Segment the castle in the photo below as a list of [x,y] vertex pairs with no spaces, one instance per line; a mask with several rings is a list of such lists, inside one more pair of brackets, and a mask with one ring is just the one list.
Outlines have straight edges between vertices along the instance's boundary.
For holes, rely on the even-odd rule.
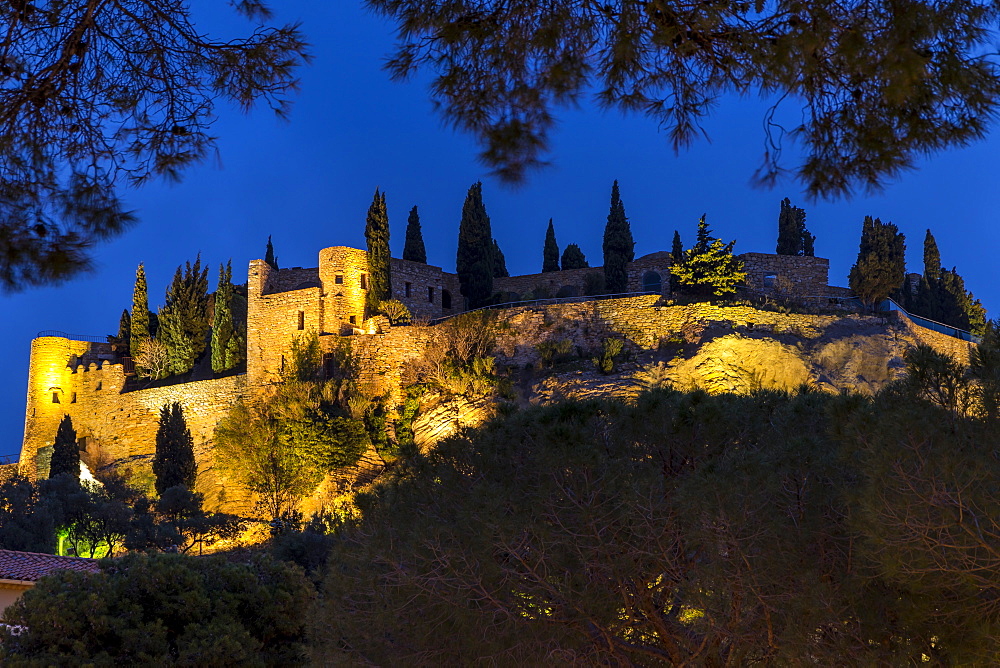
[[[396,390],[408,361],[421,355],[423,341],[418,327],[391,327],[384,317],[364,319],[365,294],[368,288],[367,252],[347,247],[331,247],[320,250],[317,268],[274,269],[263,260],[250,261],[247,280],[247,352],[246,373],[140,389],[113,345],[100,336],[84,341],[49,331],[32,340],[20,471],[31,478],[47,477],[52,445],[62,415],[71,415],[78,436],[82,459],[90,466],[148,456],[153,452],[160,408],[173,400],[182,403],[193,438],[199,467],[199,490],[221,504],[226,499],[226,482],[218,475],[201,475],[213,471],[212,434],[218,420],[232,404],[277,381],[285,363],[285,356],[295,338],[311,331],[317,332],[324,353],[329,356],[344,336],[353,336],[365,379]],[[748,274],[747,288],[765,293],[779,288],[803,298],[824,300],[846,296],[847,290],[828,286],[828,259],[749,253],[742,255]],[[427,321],[462,312],[463,305],[457,276],[432,265],[392,258],[391,267],[393,297],[404,303],[415,317]],[[596,267],[494,279],[494,289],[502,294],[571,297],[585,294],[589,275],[603,272]],[[646,294],[644,306],[669,295],[670,253],[657,252],[636,259],[628,267],[628,292]]]

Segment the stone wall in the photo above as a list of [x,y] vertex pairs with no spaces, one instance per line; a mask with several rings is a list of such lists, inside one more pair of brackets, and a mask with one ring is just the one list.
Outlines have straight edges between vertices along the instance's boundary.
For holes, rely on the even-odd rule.
[[574,294],[563,294],[559,296],[578,296],[585,295],[586,275],[593,274],[603,277],[603,269],[599,267],[594,267],[499,278],[495,278],[493,282],[494,292],[509,293],[523,298],[530,295],[535,298],[547,298],[556,297],[560,290],[570,291]]
[[457,275],[445,272],[439,267],[416,262],[393,258],[391,262],[391,274],[393,297],[406,305],[414,317],[420,319],[433,319],[464,311],[464,299],[461,293]]
[[785,292],[791,296],[814,296],[827,295],[827,288],[829,280],[829,260],[824,258],[757,253],[745,253],[737,257],[743,260],[747,274],[746,285],[753,290],[768,292]]

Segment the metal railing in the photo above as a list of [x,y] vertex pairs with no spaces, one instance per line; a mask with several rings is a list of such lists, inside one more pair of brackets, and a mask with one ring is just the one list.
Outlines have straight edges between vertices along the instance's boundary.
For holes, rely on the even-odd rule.
[[982,342],[982,338],[964,330],[949,325],[911,314],[890,298],[888,298],[879,303],[878,310],[884,312],[897,311],[919,326],[950,336],[966,341],[978,344]]
[[109,343],[107,335],[100,336],[71,334],[56,330],[42,330],[36,334],[36,338],[47,337],[60,337],[72,340],[89,342],[94,343]]
[[647,291],[594,295],[588,295],[569,297],[514,301],[486,306],[445,316],[431,320],[430,324],[435,325],[456,317],[481,311],[556,304],[575,303],[649,295],[660,295],[661,292],[649,290]]

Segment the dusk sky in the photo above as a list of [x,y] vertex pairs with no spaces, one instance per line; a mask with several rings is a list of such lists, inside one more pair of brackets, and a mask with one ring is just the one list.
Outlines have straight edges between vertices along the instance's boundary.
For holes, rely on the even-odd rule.
[[[394,257],[402,253],[407,212],[419,205],[429,263],[454,272],[457,229],[468,185],[482,179],[485,203],[511,275],[540,272],[546,222],[553,217],[559,248],[577,242],[592,265],[601,265],[601,240],[612,181],[617,178],[636,244],[636,256],[668,248],[675,228],[690,247],[699,215],[705,213],[716,237],[736,241],[736,252],[774,252],[780,199],[787,197],[807,210],[807,226],[817,237],[815,255],[830,258],[830,283],[842,286],[857,255],[862,219],[868,214],[897,224],[907,238],[908,271],[922,271],[922,243],[927,227],[935,233],[945,267],[955,266],[993,318],[1000,305],[1000,289],[994,279],[999,237],[1000,188],[995,184],[1000,132],[973,146],[929,157],[878,195],[837,201],[807,202],[798,183],[786,181],[773,190],[757,189],[748,184],[765,148],[761,121],[767,103],[757,99],[724,99],[704,128],[711,138],[676,156],[653,120],[600,111],[588,101],[562,113],[551,143],[551,167],[532,174],[527,184],[515,189],[500,184],[475,160],[478,148],[472,137],[452,131],[433,110],[425,79],[394,84],[381,67],[393,44],[392,26],[366,12],[357,0],[318,2],[285,0],[273,3],[279,22],[299,21],[313,46],[314,62],[303,71],[289,122],[278,121],[264,106],[247,115],[221,105],[217,125],[219,157],[189,171],[180,184],[154,183],[126,195],[140,222],[133,230],[97,248],[95,272],[64,284],[1,297],[6,325],[0,329],[0,345],[7,351],[6,382],[0,385],[0,434],[7,434],[0,453],[16,456],[21,446],[30,341],[42,329],[94,336],[116,333],[121,310],[130,307],[136,265],[145,261],[152,309],[162,304],[164,290],[177,265],[201,253],[214,287],[219,263],[232,258],[235,282],[245,282],[247,262],[262,257],[270,233],[281,267],[316,267],[318,250],[337,244],[364,248],[364,218],[376,187],[386,191]],[[216,37],[236,36],[250,26],[221,3],[197,3],[195,17],[200,27]],[[794,165],[794,148],[787,145],[788,166]]]

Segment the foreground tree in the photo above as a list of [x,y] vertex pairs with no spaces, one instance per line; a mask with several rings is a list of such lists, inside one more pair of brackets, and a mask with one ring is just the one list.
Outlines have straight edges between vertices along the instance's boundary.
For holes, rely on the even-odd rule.
[[144,263],[140,263],[137,268],[132,301],[130,337],[128,344],[130,351],[134,354],[139,348],[142,341],[151,337],[150,326],[150,315],[148,301],[148,290],[144,267]]
[[425,247],[423,239],[417,206],[414,206],[409,213],[407,225],[402,259],[422,263],[426,263],[427,259]]
[[543,250],[543,260],[542,273],[552,272],[560,270],[559,258],[560,259],[558,244],[557,245],[552,219],[550,218],[546,232]]
[[618,182],[616,179],[612,188],[610,209],[603,237],[603,249],[605,284],[609,293],[625,293],[628,287],[627,264],[634,260],[634,243],[629,222],[626,216],[624,206],[620,197]]
[[504,278],[510,275],[506,265],[506,261],[505,256],[496,239],[493,239],[493,278]]
[[469,188],[463,207],[459,230],[456,263],[456,271],[460,284],[461,293],[467,301],[470,309],[478,308],[486,304],[493,294],[493,281],[497,258],[495,251],[495,242],[492,235],[490,221],[482,200],[482,183],[478,182]]
[[712,237],[704,213],[698,224],[696,245],[684,253],[682,261],[670,267],[671,275],[682,289],[697,295],[716,297],[735,292],[737,286],[743,284],[746,278],[743,262],[733,255],[734,241],[725,244],[719,239]]
[[67,414],[61,420],[54,440],[52,456],[50,463],[49,477],[54,477],[63,474],[67,474],[79,480],[81,471],[79,451],[76,432],[73,427],[71,417]]
[[179,266],[167,291],[165,304],[160,310],[158,320],[158,337],[167,348],[170,362],[170,372],[175,375],[189,372],[206,349],[210,324],[208,316],[208,267],[201,268],[200,253],[193,265],[188,261],[183,268]]
[[[4,242],[0,251],[0,288],[9,290],[67,279],[90,266],[90,250],[94,244],[119,234],[136,220],[119,199],[120,185],[140,185],[155,177],[178,179],[184,169],[210,155],[216,143],[211,131],[218,99],[230,100],[246,110],[262,99],[280,115],[287,113],[286,95],[296,86],[295,71],[307,58],[305,43],[297,26],[269,27],[260,24],[240,39],[215,40],[193,24],[189,6],[181,2],[150,3],[137,0],[88,0],[81,2],[20,2],[0,7],[0,58],[5,64],[0,100],[0,206]],[[237,11],[260,23],[271,16],[263,2],[230,2]]]
[[721,0],[695,6],[674,1],[601,3],[580,1],[556,3],[448,2],[417,0],[365,0],[370,7],[399,25],[398,50],[386,66],[395,79],[407,79],[423,68],[432,71],[432,93],[449,122],[476,135],[484,146],[481,159],[504,179],[521,180],[528,169],[541,165],[556,107],[571,106],[593,89],[601,106],[646,114],[667,131],[674,150],[687,146],[704,131],[700,123],[724,95],[755,90],[787,104],[797,101],[802,108],[787,110],[795,125],[785,129],[767,112],[767,150],[757,179],[770,184],[780,171],[781,139],[789,131],[804,147],[804,160],[793,171],[811,196],[835,196],[881,186],[926,153],[964,144],[983,136],[1000,101],[1000,73],[991,43],[999,10],[996,5],[887,2],[832,4],[806,8],[779,3],[735,4]]
[[100,573],[62,571],[41,581],[4,614],[9,623],[23,626],[26,632],[17,634],[4,627],[0,655],[5,665],[257,665],[290,666],[309,665],[305,643],[306,615],[315,592],[299,569],[261,555],[242,565],[211,556],[196,558],[179,555],[130,554],[112,562],[105,562]]
[[162,406],[155,444],[155,455],[152,466],[156,478],[155,487],[157,494],[161,495],[168,489],[179,485],[193,490],[197,474],[197,469],[193,449],[193,440],[184,418],[182,406],[177,402]]
[[881,219],[865,216],[857,261],[850,271],[849,278],[850,287],[865,305],[873,307],[902,285],[905,275],[905,237],[893,223],[882,224]]
[[366,310],[369,315],[378,313],[380,303],[392,299],[389,236],[389,224],[386,205],[385,194],[376,189],[373,201],[367,213],[365,233],[367,247],[368,287],[366,294]]
[[233,316],[232,307],[234,292],[232,282],[231,260],[225,265],[220,265],[219,278],[214,300],[213,319],[211,331],[211,354],[212,368],[215,373],[221,373],[236,367],[245,357],[245,341],[237,329]]

